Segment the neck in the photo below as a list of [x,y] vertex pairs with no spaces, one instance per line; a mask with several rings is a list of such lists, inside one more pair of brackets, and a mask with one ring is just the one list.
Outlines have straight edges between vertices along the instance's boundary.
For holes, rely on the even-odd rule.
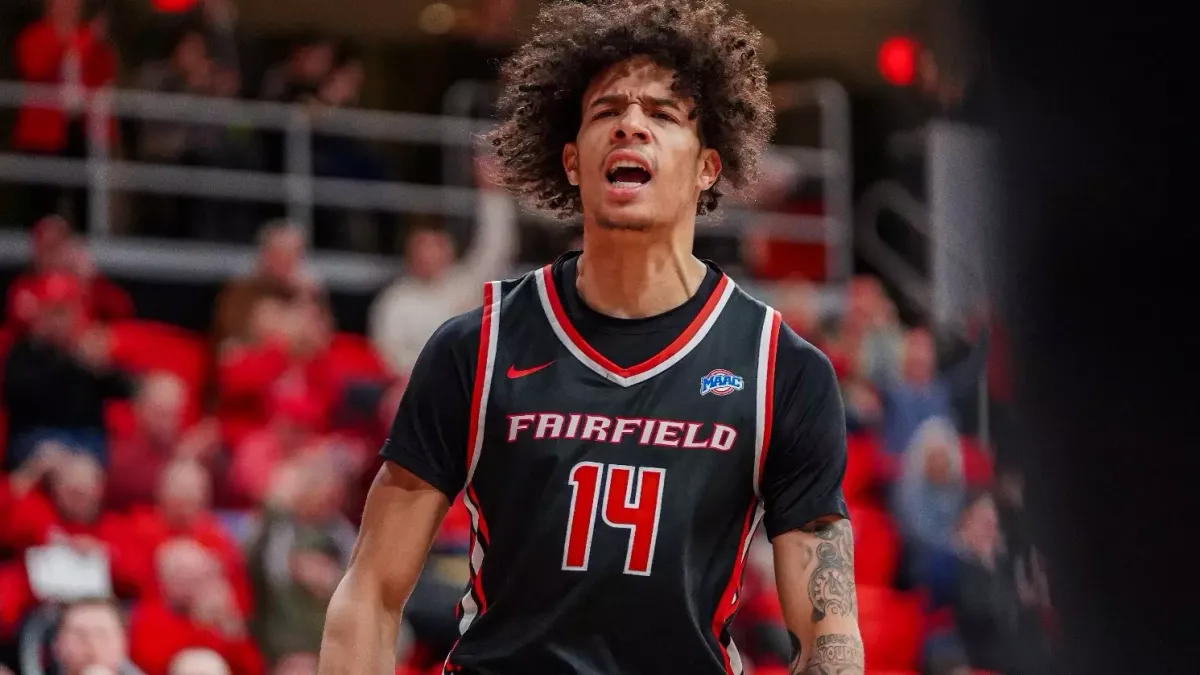
[[691,230],[680,228],[681,234],[672,233],[664,237],[648,232],[584,227],[584,253],[579,257],[577,287],[580,297],[595,311],[617,318],[643,318],[663,313],[683,304],[696,293],[706,274],[707,267],[691,254]]

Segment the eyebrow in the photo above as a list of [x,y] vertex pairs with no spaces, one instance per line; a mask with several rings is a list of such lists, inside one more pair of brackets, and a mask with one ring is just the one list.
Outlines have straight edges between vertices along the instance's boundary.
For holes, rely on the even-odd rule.
[[[610,105],[626,103],[629,99],[626,95],[610,94],[598,98],[592,102],[589,108],[593,108]],[[670,98],[652,97],[644,97],[653,107],[670,108],[677,110],[682,110],[681,106],[678,101]]]

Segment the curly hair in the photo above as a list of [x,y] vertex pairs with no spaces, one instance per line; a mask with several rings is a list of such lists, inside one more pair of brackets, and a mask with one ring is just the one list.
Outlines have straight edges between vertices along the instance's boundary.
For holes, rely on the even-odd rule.
[[699,196],[697,214],[709,213],[720,204],[722,178],[738,190],[755,180],[758,157],[774,130],[774,113],[768,89],[766,71],[757,54],[761,35],[740,13],[731,14],[720,0],[599,0],[595,1],[561,0],[541,9],[533,37],[502,65],[503,91],[498,102],[501,123],[488,136],[498,155],[493,179],[531,204],[566,219],[581,212],[580,190],[569,183],[560,161],[563,145],[574,141],[581,122],[582,98],[592,79],[610,65],[639,55],[675,72],[673,88],[678,95],[693,97],[701,142],[719,153],[723,167],[718,182]]

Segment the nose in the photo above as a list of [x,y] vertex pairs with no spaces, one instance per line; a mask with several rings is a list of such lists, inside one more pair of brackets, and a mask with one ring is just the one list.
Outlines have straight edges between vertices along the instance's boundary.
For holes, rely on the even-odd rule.
[[649,130],[646,119],[640,106],[635,103],[627,106],[618,119],[612,130],[612,141],[616,143],[627,143],[633,141],[644,143],[649,141]]

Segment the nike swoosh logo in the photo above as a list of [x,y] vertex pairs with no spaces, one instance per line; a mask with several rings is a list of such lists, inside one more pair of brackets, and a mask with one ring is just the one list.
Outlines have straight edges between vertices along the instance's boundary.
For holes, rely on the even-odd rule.
[[510,366],[507,372],[507,377],[511,379],[517,379],[539,371],[553,364],[554,360],[541,365],[526,369],[517,369],[514,364]]

